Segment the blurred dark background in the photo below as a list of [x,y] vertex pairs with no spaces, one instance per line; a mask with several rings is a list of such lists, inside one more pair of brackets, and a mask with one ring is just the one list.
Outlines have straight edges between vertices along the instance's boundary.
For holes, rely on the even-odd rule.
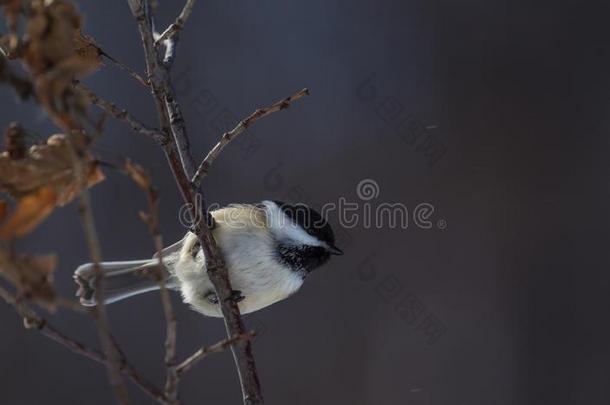
[[[261,121],[219,158],[206,181],[209,199],[220,204],[277,199],[306,202],[318,207],[341,198],[357,203],[356,185],[365,178],[378,184],[379,196],[368,203],[402,203],[412,210],[422,202],[434,206],[430,230],[410,222],[408,229],[368,228],[363,224],[338,231],[339,245],[348,253],[311,276],[295,297],[246,317],[248,325],[261,333],[253,345],[267,404],[407,404],[411,405],[564,404],[609,404],[610,353],[608,247],[610,92],[610,6],[607,2],[445,1],[229,1],[199,1],[183,34],[173,75],[197,157],[202,158],[223,132],[252,111],[308,86],[313,94],[287,110]],[[78,356],[34,332],[24,330],[12,308],[0,304],[0,388],[3,404],[108,404],[114,401],[103,367]],[[91,190],[105,260],[150,257],[153,243],[137,214],[147,201],[125,176],[106,170],[107,180]],[[158,294],[148,294],[109,307],[112,328],[130,359],[153,381],[162,383],[164,325]],[[96,150],[105,156],[130,157],[149,169],[161,193],[161,224],[166,243],[179,239],[186,230],[178,222],[180,198],[162,152],[149,140],[111,119]],[[72,270],[89,258],[75,204],[59,210],[18,246],[26,252],[58,252],[57,288],[66,296],[73,296]],[[86,20],[86,30],[112,56],[142,72],[143,58],[138,33],[125,1],[78,1]],[[181,395],[187,404],[238,404],[242,400],[230,353],[210,356],[183,379]],[[157,122],[149,91],[109,64],[85,81],[104,98],[113,100],[152,126]],[[174,296],[178,313],[180,358],[224,336],[223,322],[193,313]],[[16,119],[45,138],[56,130],[33,104],[17,104],[10,89],[1,87],[1,127]],[[87,318],[62,311],[50,317],[59,328],[90,344],[97,345],[95,328]],[[183,2],[160,1],[160,27],[165,27],[177,14]],[[151,403],[138,389],[131,389],[135,403]]]

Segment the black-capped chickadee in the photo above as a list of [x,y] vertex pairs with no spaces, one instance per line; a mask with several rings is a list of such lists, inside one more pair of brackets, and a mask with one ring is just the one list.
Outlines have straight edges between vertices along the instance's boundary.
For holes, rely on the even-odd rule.
[[[212,233],[225,259],[232,287],[235,291],[240,311],[246,313],[256,311],[288,297],[298,291],[308,274],[328,261],[331,255],[342,255],[342,251],[335,246],[334,234],[331,227],[318,212],[302,204],[291,205],[278,201],[264,201],[259,204],[231,205],[211,212],[214,222]],[[163,261],[167,277],[167,287],[181,291],[184,302],[205,315],[215,317],[222,316],[214,288],[206,272],[204,255],[196,235],[189,231],[183,239],[163,250]],[[139,294],[159,289],[158,284],[150,275],[159,263],[155,254],[152,259],[135,261],[99,263],[105,277],[104,302],[108,304]],[[82,304],[88,306],[96,306],[95,294],[96,280],[93,264],[89,263],[79,266],[73,277],[80,286],[78,293]]]

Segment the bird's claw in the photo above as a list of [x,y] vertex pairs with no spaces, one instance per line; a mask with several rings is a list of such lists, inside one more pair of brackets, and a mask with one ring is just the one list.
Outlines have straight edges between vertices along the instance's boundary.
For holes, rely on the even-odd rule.
[[219,303],[218,298],[215,292],[211,291],[210,290],[204,297],[209,303],[215,305]]
[[216,228],[216,222],[214,218],[211,214],[210,214],[206,216],[208,225],[208,227],[211,231],[212,230]]
[[[242,292],[238,290],[232,290],[231,294],[230,295],[226,300],[227,301],[232,301],[236,303],[238,303],[244,300],[246,296],[243,296]],[[218,297],[214,291],[211,291],[206,294],[205,294],[204,298],[211,304],[215,305],[219,303]]]
[[230,300],[236,303],[238,303],[244,300],[245,298],[240,290],[232,290],[231,294],[230,295],[227,299],[228,300]]

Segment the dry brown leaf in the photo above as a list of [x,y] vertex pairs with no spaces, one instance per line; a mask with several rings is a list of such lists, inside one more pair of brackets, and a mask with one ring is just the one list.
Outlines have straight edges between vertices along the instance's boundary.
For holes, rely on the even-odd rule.
[[93,38],[83,33],[80,30],[74,34],[75,50],[75,54],[81,59],[95,62],[96,68],[99,68],[102,64],[102,51],[95,42]]
[[57,257],[51,254],[34,256],[30,255],[22,255],[12,254],[4,250],[0,250],[0,272],[14,284],[22,297],[35,300],[41,303],[46,303],[53,308],[53,302],[56,296],[52,284],[53,279],[52,274],[57,266]]
[[46,145],[33,145],[22,159],[12,159],[7,152],[0,153],[0,190],[8,193],[18,200],[17,207],[0,229],[0,238],[5,239],[15,236],[21,236],[29,232],[53,211],[57,205],[63,205],[71,201],[80,192],[85,188],[94,185],[105,178],[97,163],[90,154],[86,153],[81,157],[82,174],[76,170],[72,148],[64,134],[56,134],[49,138]]
[[37,0],[32,2],[30,15],[26,24],[27,47],[24,51],[24,60],[34,75],[38,75],[46,72],[62,61],[73,55],[75,51],[75,35],[81,28],[81,18],[76,9],[72,4],[59,0],[50,2],[42,0]]
[[91,73],[100,67],[102,62],[100,50],[91,37],[81,34],[82,20],[76,8],[72,4],[62,0],[47,1],[39,0],[33,0],[31,7],[31,11],[26,24],[26,40],[20,53],[25,64],[34,77],[36,93],[41,103],[57,124],[71,128],[78,128],[77,124],[68,112],[73,110],[84,111],[87,106],[87,99],[81,96],[74,90],[72,83],[74,79],[81,78]]
[[83,175],[80,179],[75,171],[71,148],[64,134],[56,134],[49,138],[46,145],[35,145],[30,148],[23,159],[16,160],[10,159],[7,153],[0,154],[0,189],[7,192],[17,199],[34,192],[44,186],[50,187],[57,195],[58,204],[62,205],[72,200],[77,193],[85,187],[91,186],[104,179],[103,175],[97,163],[90,154],[86,153],[82,156]]
[[33,229],[52,212],[57,203],[57,197],[54,191],[49,187],[44,187],[33,193],[25,196],[19,201],[16,208],[11,214],[4,224],[0,228],[0,238],[4,240],[25,235]]
[[[102,64],[102,52],[93,39],[82,33],[82,18],[74,5],[64,0],[28,0],[28,13],[21,13],[21,0],[0,0],[6,15],[9,33],[0,38],[0,47],[12,58],[20,59],[31,75],[31,81],[38,100],[49,116],[58,126],[72,130],[82,128],[79,117],[85,114],[89,104],[89,99],[73,87],[73,80],[82,78],[98,69]],[[24,36],[20,38],[17,32],[17,24],[22,15],[25,19]]]

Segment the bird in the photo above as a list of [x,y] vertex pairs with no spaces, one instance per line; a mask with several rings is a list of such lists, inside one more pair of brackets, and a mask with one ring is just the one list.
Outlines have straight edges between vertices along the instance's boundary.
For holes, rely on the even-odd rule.
[[[255,204],[233,204],[210,212],[212,219],[211,232],[225,261],[233,291],[232,296],[243,314],[251,313],[288,298],[299,290],[310,273],[328,262],[331,256],[343,255],[343,251],[335,246],[335,237],[332,227],[320,213],[304,204],[289,204],[281,201],[266,200]],[[196,311],[210,317],[222,317],[219,301],[206,270],[206,259],[196,234],[189,230],[182,239],[162,250],[162,270],[165,274],[166,286],[170,289],[179,291],[183,301]],[[137,295],[160,289],[158,281],[153,277],[160,265],[157,252],[152,258],[143,260],[110,262],[102,262],[97,265],[104,276],[103,303],[110,304]],[[83,306],[97,306],[98,275],[95,263],[86,263],[75,269],[74,278],[79,287],[77,294]]]

